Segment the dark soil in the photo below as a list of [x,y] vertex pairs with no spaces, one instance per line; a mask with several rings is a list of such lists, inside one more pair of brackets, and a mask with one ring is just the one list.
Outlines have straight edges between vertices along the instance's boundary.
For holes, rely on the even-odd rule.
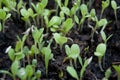
[[[85,22],[84,26],[85,26],[83,31],[81,32],[80,32],[75,29],[71,29],[71,31],[66,36],[74,40],[73,41],[73,42],[69,40],[67,44],[71,45],[74,43],[80,44],[79,45],[81,49],[81,55],[84,60],[85,57],[88,58],[92,56],[93,56],[93,59],[89,66],[88,66],[86,71],[83,77],[83,80],[100,80],[105,76],[104,74],[107,68],[108,69],[110,66],[112,69],[112,74],[109,79],[110,80],[117,80],[117,76],[113,68],[112,67],[113,64],[118,65],[120,64],[120,15],[120,9],[117,10],[117,11],[118,22],[115,21],[115,19],[113,11],[110,6],[109,8],[106,9],[103,15],[103,17],[107,18],[109,22],[110,21],[113,21],[105,28],[105,32],[107,36],[113,34],[113,35],[109,40],[107,44],[107,50],[105,55],[102,61],[102,63],[104,71],[102,72],[99,67],[98,64],[98,60],[96,56],[94,56],[94,52],[98,43],[102,42],[102,40],[100,34],[95,34],[94,37],[94,42],[91,42],[91,40],[90,36],[91,30],[86,24]],[[5,52],[6,48],[11,45],[13,47],[15,47],[15,44],[17,39],[16,37],[17,35],[22,36],[22,34],[25,30],[25,24],[24,22],[13,17],[13,18],[8,20],[5,25],[8,27],[5,29],[5,33],[0,32],[0,69],[5,70],[3,69],[8,70],[10,69],[11,61],[10,61],[8,56]],[[41,80],[57,80],[61,79],[59,77],[60,72],[63,72],[63,75],[62,80],[74,80],[67,72],[66,70],[66,66],[69,65],[69,62],[67,61],[64,62],[64,58],[66,57],[66,54],[64,49],[61,52],[59,48],[56,48],[55,50],[54,46],[55,46],[53,42],[52,45],[53,43],[52,50],[53,54],[54,52],[54,59],[56,60],[51,60],[49,64],[49,70],[48,77],[46,77],[45,70],[44,61],[42,57],[40,56],[38,59],[38,63],[37,68],[41,70],[42,72],[42,76]],[[94,7],[97,11],[98,17],[101,11],[101,0],[95,0],[94,3],[91,8],[93,8]],[[49,0],[49,4],[48,4],[47,8],[51,9],[51,8],[53,9],[55,5],[53,5],[54,1],[53,0]],[[81,68],[81,67],[78,63],[78,67],[76,69],[78,70],[78,74]],[[5,80],[12,80],[8,75]],[[118,5],[120,5],[120,0],[116,0]],[[89,46],[88,50],[86,52],[84,49]],[[1,74],[0,73],[0,78],[2,78],[5,76]],[[62,47],[64,48],[64,46]],[[27,45],[27,42],[26,43]]]

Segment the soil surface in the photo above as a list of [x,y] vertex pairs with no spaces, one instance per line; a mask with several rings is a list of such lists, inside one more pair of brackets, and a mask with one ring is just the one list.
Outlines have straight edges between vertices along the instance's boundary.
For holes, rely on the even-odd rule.
[[[101,37],[100,34],[95,34],[94,37],[94,41],[91,41],[90,35],[91,35],[92,30],[86,25],[87,23],[85,22],[83,26],[84,26],[84,28],[82,32],[77,31],[75,28],[71,29],[67,35],[65,35],[73,40],[74,41],[69,40],[66,44],[72,45],[74,43],[80,44],[79,45],[81,49],[81,54],[80,54],[83,59],[86,58],[93,56],[93,60],[92,61],[87,68],[86,72],[84,73],[83,80],[100,80],[105,76],[104,74],[106,70],[107,69],[111,67],[112,71],[112,75],[110,76],[109,80],[117,80],[117,75],[113,68],[112,67],[113,64],[118,65],[120,64],[120,15],[120,9],[117,10],[117,16],[118,20],[116,23],[113,10],[111,7],[108,7],[105,11],[103,15],[103,18],[107,18],[108,21],[113,21],[106,26],[105,31],[106,35],[108,36],[112,34],[114,35],[108,40],[107,45],[107,50],[103,59],[102,60],[102,66],[104,70],[105,71],[101,71],[98,64],[98,59],[95,55],[94,57],[94,52],[96,48],[96,47],[99,43],[103,42]],[[18,19],[13,16],[12,17],[12,18],[6,21],[8,22],[5,23],[6,27],[5,32],[6,33],[0,32],[0,69],[5,70],[9,70],[10,68],[11,62],[8,56],[5,52],[6,48],[11,45],[14,49],[17,40],[16,36],[18,35],[20,36],[24,36],[20,33],[24,33],[22,32],[26,31],[24,21]],[[59,47],[55,48],[55,41],[51,44],[54,44],[50,47],[52,48],[52,53],[54,53],[54,59],[56,60],[51,60],[49,64],[49,69],[48,76],[47,78],[45,72],[44,59],[40,56],[38,59],[38,63],[37,68],[41,70],[42,71],[42,75],[41,80],[60,80],[59,75],[63,70],[63,75],[62,80],[75,80],[67,73],[66,68],[69,64],[69,61],[65,61],[64,63],[64,59],[66,56],[66,52],[65,54],[64,45],[62,51],[60,51]],[[101,9],[101,0],[94,0],[94,2],[91,7],[96,9],[98,16],[100,15]],[[54,1],[55,0],[49,0],[49,2],[47,8],[51,9],[55,8],[55,5],[53,5]],[[79,72],[81,68],[80,64],[77,64],[76,70]],[[9,76],[5,75],[7,76],[5,80],[12,80]],[[6,76],[0,73],[0,78],[2,78]],[[120,0],[114,0],[116,1],[119,6],[120,4]],[[29,45],[27,41],[26,40],[26,45]],[[85,49],[86,47],[90,47],[86,50]],[[49,37],[45,38],[48,39],[49,39]],[[30,38],[31,42],[33,41]],[[68,4],[72,4],[71,2]],[[37,1],[38,0],[34,1],[37,2]],[[48,35],[51,36],[51,34]]]

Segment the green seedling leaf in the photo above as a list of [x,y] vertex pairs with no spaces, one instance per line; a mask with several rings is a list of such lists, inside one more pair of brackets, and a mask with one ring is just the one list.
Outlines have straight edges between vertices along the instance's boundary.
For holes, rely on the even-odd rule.
[[69,0],[65,0],[64,2],[64,6],[67,7]]
[[24,52],[19,52],[15,53],[16,58],[14,59],[16,60],[20,60],[24,58],[25,56],[26,55],[22,53]]
[[105,77],[107,80],[110,76],[112,72],[110,68],[108,68],[105,73]]
[[32,61],[32,65],[35,67],[37,64],[37,59],[33,59]]
[[70,16],[70,12],[69,8],[65,7],[62,7],[62,9],[63,13],[64,13],[69,16]]
[[65,50],[69,58],[75,59],[79,57],[80,49],[78,45],[77,44],[73,44],[70,49],[68,45],[65,45]]
[[18,77],[22,80],[26,80],[27,76],[27,72],[26,72],[25,68],[20,68],[17,73]]
[[15,50],[16,51],[18,52],[21,48],[22,42],[21,41],[17,41],[16,45]]
[[102,43],[101,43],[97,46],[96,51],[94,54],[99,57],[105,56],[104,55],[106,51],[106,44]]
[[6,12],[2,9],[0,9],[0,19],[3,20],[6,18]]
[[48,66],[49,60],[53,58],[53,54],[51,53],[51,49],[48,47],[44,47],[41,52],[43,52],[41,53],[45,55],[45,60],[46,72],[46,76],[48,73]]
[[91,17],[95,17],[96,16],[96,12],[95,9],[91,9],[90,13]]
[[80,72],[80,77],[82,80],[82,78],[87,66],[89,65],[92,60],[92,57],[88,58],[90,59],[85,60],[84,64]]
[[11,61],[14,61],[15,57],[14,53],[15,53],[14,49],[11,48],[8,52],[8,55]]
[[61,9],[62,4],[61,0],[55,0],[58,4],[60,7]]
[[35,74],[36,78],[39,79],[40,79],[41,75],[41,71],[39,70],[37,70]]
[[81,4],[80,9],[81,13],[83,17],[87,15],[88,13],[88,9],[86,4]]
[[68,18],[63,24],[63,30],[65,34],[67,34],[69,30],[73,27],[73,23],[71,18]]
[[32,54],[38,54],[39,52],[38,48],[36,47],[38,46],[32,45],[31,50]]
[[47,26],[50,27],[53,25],[60,25],[62,20],[61,19],[61,18],[57,16],[53,16],[51,20],[49,21]]
[[79,56],[80,50],[79,46],[77,44],[73,44],[71,47],[71,55],[70,56],[75,59],[76,58]]
[[34,37],[34,42],[37,43],[38,43],[38,42],[40,38],[40,36],[41,38],[44,30],[44,28],[39,29],[39,30],[35,27],[34,31],[32,33],[33,39]]
[[19,61],[15,60],[12,64],[11,67],[11,71],[14,76],[18,74],[17,73],[19,68]]
[[111,5],[114,10],[118,9],[117,8],[117,3],[113,0],[111,1]]
[[13,77],[12,74],[8,71],[4,70],[0,70],[0,73],[6,74],[12,77]]
[[117,80],[119,80],[120,78],[120,65],[113,65],[113,67],[117,73]]
[[79,23],[79,19],[75,14],[74,16],[75,21],[78,25]]
[[48,1],[48,0],[42,0],[41,3],[45,9],[46,5],[47,7]]
[[11,13],[7,14],[5,19],[3,20],[6,20],[11,17],[11,14],[9,14]]
[[101,36],[104,42],[106,42],[107,38],[106,39],[106,35],[104,31],[101,31]]
[[104,9],[108,7],[110,2],[109,0],[105,0],[107,1],[102,1],[102,8],[104,12]]
[[17,9],[19,12],[20,9],[23,5],[23,0],[20,0],[18,4],[17,5]]
[[34,72],[33,67],[32,69],[32,65],[27,65],[26,68],[26,73],[29,80],[32,76]]
[[97,25],[99,26],[96,28],[100,28],[99,27],[107,25],[107,23],[108,23],[106,19],[100,19],[102,20],[98,21]]
[[76,70],[72,67],[71,66],[67,66],[67,72],[74,78],[78,80],[79,80]]
[[69,46],[67,45],[65,45],[65,51],[68,57],[71,53],[71,50]]
[[76,14],[76,12],[79,8],[78,7],[80,6],[77,5],[75,5],[71,8],[70,13],[71,17],[72,15]]
[[63,44],[67,42],[67,38],[63,36],[58,33],[54,33],[53,36],[56,42],[57,43],[62,46]]

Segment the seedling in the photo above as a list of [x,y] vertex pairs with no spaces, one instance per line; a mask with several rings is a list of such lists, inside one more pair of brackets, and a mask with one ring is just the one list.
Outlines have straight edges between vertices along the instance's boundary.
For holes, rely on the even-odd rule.
[[52,29],[50,30],[52,31],[56,31],[55,28],[60,28],[58,26],[61,24],[62,20],[61,18],[57,16],[53,16],[50,20],[51,21],[46,22],[47,24],[47,31],[48,33],[48,28]]
[[26,27],[29,26],[31,26],[30,19],[28,18],[32,17],[32,19],[34,19],[36,15],[36,13],[35,15],[33,11],[30,7],[27,11],[25,8],[23,8],[20,10],[22,17],[21,19],[25,21],[26,23]]
[[117,23],[117,8],[118,10],[117,3],[113,0],[111,2],[111,7],[113,8],[115,16],[115,17]]
[[107,39],[105,32],[103,31],[99,32],[101,33],[101,36],[105,44],[106,44],[108,40],[112,37],[112,33]]
[[[71,76],[77,80],[82,80],[82,78],[87,66],[89,65],[92,60],[92,57],[88,58],[90,59],[85,60],[84,65],[83,64],[81,71],[80,69],[80,74],[78,76],[76,69],[75,71],[74,67],[70,66],[67,66],[67,71]],[[79,77],[80,75],[80,79]]]
[[15,60],[12,64],[10,69],[11,71],[11,72],[4,70],[0,70],[0,73],[6,74],[12,77],[14,79],[12,80],[16,80],[16,76],[19,68],[19,61]]
[[66,35],[73,26],[74,25],[72,20],[73,19],[69,18],[64,22],[63,21],[62,27],[62,31],[63,35]]
[[105,28],[107,24],[108,23],[106,19],[100,19],[98,22],[98,19],[95,15],[94,21],[95,19],[96,23],[95,27],[94,27],[90,25],[89,24],[90,29],[91,27],[93,31],[91,35],[91,39],[93,42],[93,37],[95,32],[98,33],[97,30],[98,29],[101,27],[102,27],[101,31],[103,31]]
[[42,53],[45,57],[44,60],[45,58],[45,63],[46,73],[46,77],[48,74],[48,68],[49,60],[53,58],[53,53],[51,52],[50,45],[52,43],[48,43],[50,44],[46,47],[43,47],[41,51]]
[[117,73],[117,80],[120,80],[120,65],[113,65],[113,67]]
[[79,56],[80,52],[80,50],[79,45],[75,44],[74,43],[71,47],[71,48],[67,45],[65,45],[65,50],[68,57],[66,58],[70,59],[71,66],[72,64],[72,60],[71,59],[73,59],[75,63],[76,66],[76,61]]
[[[86,16],[88,13],[88,9],[86,4],[81,4],[80,9],[82,16],[82,17],[79,23],[79,28],[78,29],[82,31],[83,28],[83,24],[85,20]],[[81,27],[80,28],[80,26],[81,26]]]
[[102,9],[100,17],[101,20],[104,10],[109,6],[110,2],[109,0],[105,0],[107,1],[102,1]]
[[41,20],[41,26],[43,26],[43,18],[41,14],[44,12],[46,5],[47,7],[48,0],[42,0],[42,1],[37,3],[36,5],[32,3],[33,4],[31,4],[36,12],[37,16],[36,18],[37,20],[36,19],[37,25],[38,27],[40,24],[40,18]]
[[74,68],[75,67],[69,66],[67,66],[67,71],[71,76],[77,80],[79,80],[79,78],[77,72]]
[[67,38],[63,36],[59,33],[54,33],[53,36],[56,42],[56,43],[60,45],[60,50],[62,50],[62,48],[63,44],[67,42]]
[[0,9],[0,20],[2,20],[1,25],[2,23],[1,28],[3,27],[3,33],[4,31],[5,25],[5,21],[12,16],[11,15],[9,12],[7,15],[6,11],[5,11],[2,9]]
[[17,4],[15,0],[10,0],[12,1],[6,0],[4,0],[2,1],[5,6],[10,10],[12,10],[16,11],[15,6],[16,8],[16,4]]
[[98,45],[95,52],[94,51],[94,55],[98,57],[98,60],[99,66],[102,72],[103,71],[104,71],[101,64],[102,58],[105,54],[106,50],[106,44],[102,43],[98,44]]
[[105,77],[101,80],[109,80],[109,78],[112,72],[110,68],[108,68],[105,73]]

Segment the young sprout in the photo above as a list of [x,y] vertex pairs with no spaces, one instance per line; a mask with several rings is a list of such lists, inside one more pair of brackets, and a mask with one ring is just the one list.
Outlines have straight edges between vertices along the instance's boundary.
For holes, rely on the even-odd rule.
[[4,5],[5,5],[8,10],[9,8],[9,11],[12,10],[16,11],[15,7],[16,9],[16,3],[17,5],[16,0],[10,0],[12,1],[6,0],[4,0],[2,1]]
[[74,68],[75,67],[69,66],[67,66],[67,71],[71,76],[77,80],[79,80],[79,78],[77,72]]
[[26,23],[26,27],[31,26],[30,19],[28,18],[32,17],[32,19],[34,19],[36,15],[36,13],[35,15],[33,11],[30,7],[27,11],[25,8],[23,8],[20,10],[22,17],[21,19],[25,21]]
[[62,27],[62,31],[63,35],[66,35],[73,26],[74,25],[72,20],[73,19],[69,18],[64,22],[63,21]]
[[94,41],[93,38],[95,32],[98,33],[96,30],[100,28],[101,27],[102,27],[101,31],[103,31],[105,28],[107,24],[108,23],[106,19],[100,19],[99,22],[97,17],[95,17],[96,24],[94,28],[92,27],[94,26],[89,25],[90,29],[91,27],[93,31],[91,35],[91,40]]
[[5,25],[5,21],[12,16],[11,15],[10,13],[6,14],[8,13],[4,10],[2,9],[0,9],[0,20],[3,22],[0,23],[1,25],[1,29],[3,26],[3,32],[6,32],[4,31]]
[[42,1],[37,3],[36,5],[33,3],[31,3],[32,6],[36,12],[37,16],[36,18],[37,26],[39,26],[40,24],[40,20],[41,18],[41,26],[43,26],[43,18],[41,14],[44,13],[45,7],[47,6],[48,2],[48,0],[42,0]]
[[108,40],[112,37],[112,34],[107,38],[105,33],[106,32],[102,31],[100,33],[103,40],[105,44],[106,44]]
[[54,40],[55,38],[56,43],[60,45],[60,50],[62,50],[62,47],[64,43],[66,43],[68,39],[66,39],[68,38],[63,36],[59,33],[54,33],[53,36]]
[[112,72],[110,68],[108,68],[105,73],[105,77],[101,80],[109,80],[109,78]]
[[76,66],[76,61],[79,56],[80,52],[80,49],[78,44],[73,44],[71,47],[71,48],[67,45],[65,45],[65,50],[68,57],[66,58],[70,59],[70,64],[73,66],[72,64],[72,60],[71,59],[73,59],[75,63]]
[[[120,7],[117,7],[117,4],[115,0],[112,0],[111,3],[111,7],[113,8],[116,21],[117,22],[118,21],[117,18],[117,9]],[[118,27],[118,26],[117,25],[117,27]]]
[[58,29],[60,24],[61,24],[62,20],[61,18],[57,16],[53,16],[50,20],[51,21],[48,21],[46,25],[47,25],[47,31],[48,33],[48,28],[52,29],[50,30],[52,31],[56,31],[57,27]]
[[[78,76],[76,69],[75,71],[74,67],[70,66],[67,66],[67,71],[71,76],[77,80],[82,80],[84,72],[85,72],[87,67],[90,63],[92,61],[92,57],[88,58],[90,59],[85,60],[84,65],[83,65],[81,70],[80,71],[79,75]],[[80,74],[80,79],[79,77]]]
[[95,52],[94,51],[94,55],[98,57],[98,60],[99,66],[101,70],[102,71],[103,71],[102,64],[101,65],[102,58],[105,54],[106,50],[106,44],[102,43],[98,44],[98,45]]
[[101,20],[104,10],[109,6],[110,3],[110,0],[105,0],[107,1],[102,1],[102,9],[100,17]]
[[43,47],[41,51],[42,53],[45,57],[44,60],[45,58],[45,63],[46,73],[46,77],[48,74],[48,66],[50,59],[54,58],[53,57],[53,53],[51,52],[50,45],[52,43],[48,43],[50,44],[46,47]]
[[10,72],[9,72],[5,70],[0,70],[0,73],[6,74],[12,77],[13,79],[14,80],[18,79],[16,77],[19,67],[19,61],[15,60],[12,64],[10,70],[12,71]]
[[[82,17],[79,23],[79,28],[78,29],[82,31],[83,27],[83,24],[86,18],[86,16],[88,13],[88,9],[86,4],[81,4],[80,9],[82,16]],[[80,26],[81,26],[81,27],[80,28]]]
[[117,80],[120,80],[120,65],[113,65],[113,67],[117,73]]

